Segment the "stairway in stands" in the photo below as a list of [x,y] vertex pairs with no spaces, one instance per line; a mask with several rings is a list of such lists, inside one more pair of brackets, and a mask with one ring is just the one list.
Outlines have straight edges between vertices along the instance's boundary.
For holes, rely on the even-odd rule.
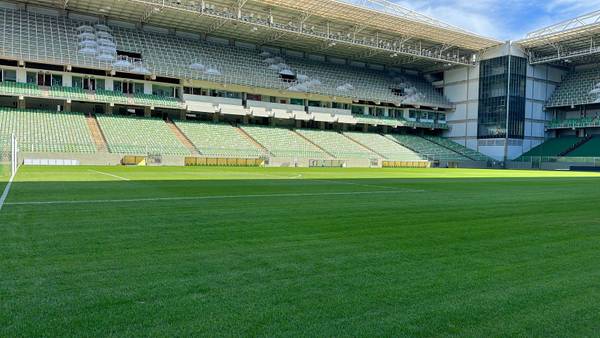
[[86,121],[89,128],[90,134],[96,146],[97,151],[105,153],[108,152],[108,148],[106,140],[102,131],[94,114],[88,114],[86,117]]
[[241,128],[233,123],[230,124],[236,129],[236,131],[239,133],[257,147],[265,152],[266,154],[273,155],[269,150],[250,135],[245,131]]
[[292,130],[294,133],[307,142],[313,145],[320,150],[329,156],[333,157],[331,158],[337,158],[333,154],[329,152],[321,146],[318,144],[314,142],[296,130]]
[[180,142],[194,155],[200,155],[199,151],[196,148],[193,144],[188,138],[179,128],[173,121],[168,118],[165,121],[171,130],[175,135]]
[[346,133],[342,133],[344,136],[353,142],[375,154],[379,156],[380,158],[385,159],[386,157],[382,154],[374,149],[360,142]]
[[588,135],[580,140],[580,141],[574,144],[570,147],[564,151],[559,154],[560,157],[568,156],[568,154],[574,152],[574,151],[590,141],[591,140],[593,136],[592,135]]

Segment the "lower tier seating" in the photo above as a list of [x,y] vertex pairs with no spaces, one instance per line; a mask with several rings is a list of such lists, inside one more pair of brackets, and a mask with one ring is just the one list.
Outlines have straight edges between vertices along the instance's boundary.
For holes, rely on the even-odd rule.
[[407,148],[379,134],[372,133],[352,132],[346,132],[344,134],[382,155],[388,160],[401,161],[418,161],[423,159],[418,154]]
[[419,136],[409,135],[394,134],[392,135],[387,135],[388,138],[395,141],[408,148],[418,153],[422,158],[430,160],[449,161],[468,161],[469,159],[462,155]]
[[554,157],[568,150],[582,140],[575,136],[566,136],[562,137],[550,139],[538,146],[534,148],[522,155],[522,157],[542,156],[543,157]]
[[314,145],[301,137],[293,131],[288,129],[260,126],[248,125],[241,128],[263,146],[268,149],[270,153],[277,157],[298,158],[323,159],[329,158],[329,156]]
[[591,139],[567,154],[566,157],[600,157],[600,136],[593,136]]
[[426,139],[449,149],[462,155],[475,161],[487,161],[491,159],[485,155],[467,147],[461,145],[449,139],[437,136],[422,136]]
[[190,155],[190,151],[180,142],[163,120],[154,118],[128,117],[124,116],[98,115],[98,122],[105,136],[110,152],[115,153],[134,155],[160,154],[167,155]]
[[198,150],[203,155],[219,157],[244,157],[256,158],[265,155],[262,150],[245,137],[234,127],[228,124],[205,122],[196,122],[178,121],[176,124]]
[[342,159],[365,158],[370,158],[377,157],[377,155],[348,138],[338,132],[332,131],[301,129],[296,131],[297,132],[329,153],[337,158]]
[[28,109],[24,110],[20,110],[11,108],[0,108],[0,137],[5,138],[9,137],[14,133],[19,141],[19,147],[22,152],[61,152],[92,153],[96,152],[96,148],[89,131],[86,121],[86,116],[81,113],[70,113],[35,110]]

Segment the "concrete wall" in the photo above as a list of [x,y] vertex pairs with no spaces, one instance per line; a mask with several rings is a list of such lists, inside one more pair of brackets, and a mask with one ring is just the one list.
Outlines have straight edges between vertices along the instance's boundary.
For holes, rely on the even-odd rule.
[[[444,74],[444,93],[456,106],[455,112],[447,114],[449,129],[444,135],[455,142],[481,152],[498,160],[503,160],[504,154],[505,140],[477,140],[477,130],[479,98],[479,64],[474,67],[458,67],[446,70]],[[514,159],[543,142],[546,136],[544,127],[546,122],[552,119],[552,114],[544,112],[544,104],[549,99],[564,76],[565,70],[545,65],[527,66],[525,121],[525,136],[523,140],[509,140],[508,149],[508,159]],[[519,45],[509,43],[490,49],[482,53],[481,60],[485,60],[503,56],[510,51],[513,56],[526,57]]]

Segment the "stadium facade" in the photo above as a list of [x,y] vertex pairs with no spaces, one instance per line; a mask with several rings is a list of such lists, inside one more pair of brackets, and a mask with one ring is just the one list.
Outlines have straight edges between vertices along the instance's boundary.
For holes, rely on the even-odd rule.
[[[25,150],[36,152],[105,152],[122,154],[161,153],[169,155],[204,155],[216,149],[241,157],[268,155],[285,158],[336,159],[392,160],[466,162],[508,161],[537,153],[541,156],[566,156],[579,151],[583,157],[593,157],[599,120],[600,72],[594,65],[600,50],[595,44],[600,30],[600,11],[536,31],[521,40],[505,42],[471,33],[382,0],[361,1],[305,0],[128,0],[118,1],[40,0],[36,1],[0,1],[0,105],[5,117],[1,133],[21,133]],[[52,139],[58,130],[37,137],[27,134],[28,117],[18,112],[30,112],[45,127],[57,122],[40,115],[44,111],[82,112],[92,119],[84,136],[77,137],[77,126],[57,141]],[[163,129],[145,120],[126,120],[123,116],[161,117],[176,135],[162,140]],[[230,130],[214,131],[225,125],[190,125],[193,120],[223,122],[239,128],[239,136]],[[547,139],[557,144],[549,152],[539,151]],[[59,123],[80,124],[84,121],[69,116]],[[593,149],[581,152],[581,147]]]

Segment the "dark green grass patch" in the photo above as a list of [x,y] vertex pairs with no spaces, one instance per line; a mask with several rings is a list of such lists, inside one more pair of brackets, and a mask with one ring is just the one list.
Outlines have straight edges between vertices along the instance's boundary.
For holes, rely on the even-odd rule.
[[469,336],[597,336],[600,326],[600,177],[593,174],[511,171],[458,170],[373,170],[202,168],[47,168],[23,167],[0,215],[0,336]]

